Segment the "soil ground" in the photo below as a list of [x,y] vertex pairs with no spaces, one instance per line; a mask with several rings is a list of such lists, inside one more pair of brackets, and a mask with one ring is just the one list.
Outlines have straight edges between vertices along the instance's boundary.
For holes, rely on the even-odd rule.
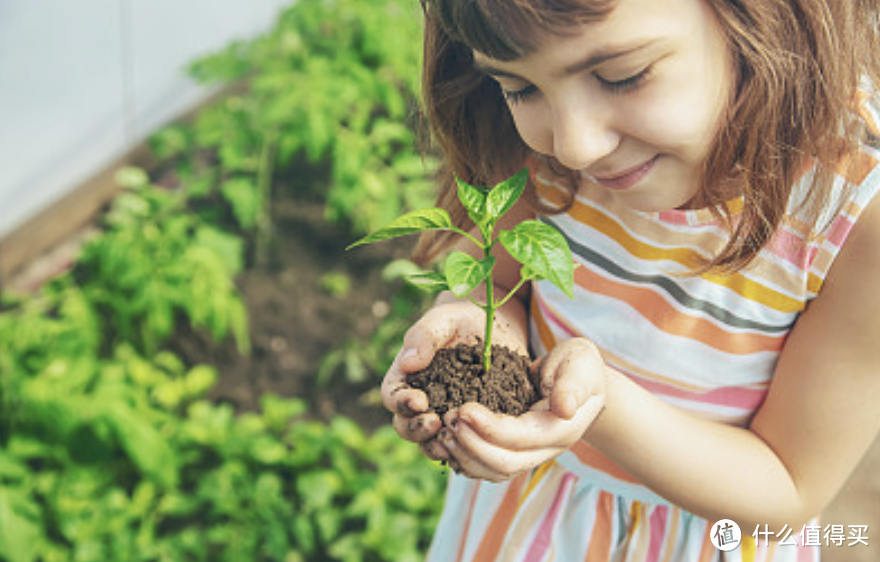
[[[239,356],[231,343],[218,350],[216,345],[197,334],[189,333],[178,339],[176,348],[188,361],[209,363],[218,366],[220,377],[210,398],[230,403],[240,412],[258,409],[260,396],[269,392],[283,396],[306,398],[313,413],[326,419],[340,413],[352,418],[368,430],[390,422],[390,414],[379,404],[378,374],[361,383],[349,382],[341,374],[325,385],[317,385],[315,378],[323,357],[351,339],[365,340],[388,312],[394,286],[381,278],[381,270],[390,260],[407,257],[412,241],[391,241],[346,252],[345,248],[355,240],[347,228],[328,223],[324,218],[322,203],[296,195],[292,188],[284,187],[273,202],[274,243],[266,264],[248,269],[239,280],[249,314],[252,344],[250,357]],[[322,279],[329,273],[345,276],[351,281],[351,289],[343,294],[336,294],[322,287]]]

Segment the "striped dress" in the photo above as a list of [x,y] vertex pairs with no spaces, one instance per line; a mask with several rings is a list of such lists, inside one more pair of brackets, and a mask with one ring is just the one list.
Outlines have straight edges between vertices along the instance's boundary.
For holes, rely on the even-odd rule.
[[[646,213],[631,210],[616,202],[603,189],[584,185],[568,213],[542,218],[566,235],[578,263],[574,301],[547,282],[533,284],[530,326],[533,350],[537,357],[569,337],[586,336],[599,346],[607,363],[666,401],[700,416],[739,426],[747,425],[766,395],[779,354],[798,315],[821,290],[823,280],[861,212],[880,187],[880,145],[874,135],[857,158],[840,167],[837,190],[846,179],[856,186],[838,208],[816,224],[805,221],[796,202],[812,172],[808,170],[798,183],[782,227],[753,263],[738,273],[727,275],[674,275],[688,271],[695,256],[708,256],[724,244],[726,232],[707,209]],[[742,529],[742,544],[728,553],[715,549],[709,538],[714,523],[678,508],[632,478],[595,449],[580,441],[568,452],[511,481],[497,484],[450,475],[445,507],[429,555],[430,561],[591,562],[818,561],[817,532],[797,528],[790,536],[798,545],[767,544],[765,535],[752,538],[753,529]],[[552,197],[561,190],[547,170],[533,168],[533,179],[542,195]],[[865,105],[875,126],[878,108]]]

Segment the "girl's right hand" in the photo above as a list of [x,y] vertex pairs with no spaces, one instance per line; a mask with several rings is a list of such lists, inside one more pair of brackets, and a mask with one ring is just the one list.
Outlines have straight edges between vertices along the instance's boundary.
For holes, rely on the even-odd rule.
[[[407,374],[427,368],[437,350],[454,346],[460,343],[474,344],[481,340],[484,332],[485,318],[484,312],[466,300],[435,305],[406,334],[402,348],[383,380],[381,391],[384,406],[394,414],[393,424],[400,437],[419,444],[426,456],[434,460],[443,461],[451,458],[448,452],[436,438],[442,424],[440,418],[434,413],[429,411],[428,396],[422,391],[409,386],[406,381]],[[496,322],[494,341],[526,354],[524,335],[518,338],[514,329],[499,316]]]

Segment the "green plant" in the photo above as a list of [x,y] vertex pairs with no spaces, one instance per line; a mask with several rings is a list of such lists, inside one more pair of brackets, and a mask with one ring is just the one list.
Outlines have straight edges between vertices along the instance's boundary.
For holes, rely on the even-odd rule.
[[118,175],[119,182],[127,188],[114,201],[111,208],[102,221],[103,234],[87,242],[73,271],[91,306],[96,308],[105,333],[114,334],[150,356],[171,336],[180,320],[189,321],[194,327],[207,329],[218,340],[232,333],[241,353],[248,354],[250,345],[246,311],[232,278],[242,269],[243,244],[240,238],[222,231],[190,212],[185,192],[162,189],[151,184],[145,173],[137,169],[123,169]]
[[306,190],[326,201],[326,217],[337,222],[347,222],[362,233],[388,221],[403,209],[423,206],[431,198],[434,159],[418,154],[415,122],[420,72],[420,15],[418,3],[408,0],[301,0],[284,9],[272,30],[250,41],[236,41],[223,50],[194,62],[189,72],[202,83],[233,85],[228,94],[199,113],[191,125],[180,124],[158,131],[150,142],[159,159],[177,159],[175,174],[190,195],[208,198],[218,196],[230,205],[234,219],[245,231],[256,231],[257,264],[265,258],[266,240],[271,229],[270,196],[274,182],[283,172],[290,189]]
[[[144,333],[153,329],[145,311],[129,301],[142,300],[180,320],[194,309],[180,306],[180,294],[203,298],[165,282],[170,278],[186,285],[182,272],[204,262],[192,261],[184,249],[196,245],[202,223],[181,204],[180,194],[148,186],[140,172],[127,169],[125,182],[133,186],[117,200],[112,214],[73,270],[60,275],[28,299],[3,295],[0,305],[0,562],[201,561],[305,562],[309,560],[402,562],[420,560],[436,522],[444,490],[441,471],[387,426],[369,436],[351,419],[337,417],[327,422],[310,418],[304,401],[264,395],[258,411],[236,415],[229,404],[213,404],[206,399],[218,376],[211,366],[189,365],[167,348],[162,332],[153,332],[147,347]],[[235,286],[223,284],[224,291],[197,306],[220,305],[205,317],[223,316]],[[99,269],[96,260],[112,262],[113,269]],[[218,244],[228,252],[238,246]]]
[[[491,188],[473,186],[457,178],[459,199],[479,232],[481,240],[454,225],[447,211],[435,207],[416,210],[403,215],[386,226],[354,243],[348,248],[406,235],[428,231],[444,230],[455,232],[473,243],[482,254],[481,260],[464,252],[452,252],[446,257],[443,273],[429,272],[412,275],[408,279],[415,284],[430,291],[450,290],[457,297],[466,297],[485,312],[486,319],[483,343],[484,372],[490,372],[492,337],[495,313],[528,281],[547,279],[569,296],[573,298],[573,262],[567,241],[559,231],[537,220],[523,221],[510,230],[494,231],[499,220],[514,206],[524,190],[528,177],[527,168]],[[519,282],[503,297],[495,298],[493,272],[496,260],[491,252],[498,242],[522,265]],[[470,294],[482,284],[485,288],[485,303],[479,302]]]

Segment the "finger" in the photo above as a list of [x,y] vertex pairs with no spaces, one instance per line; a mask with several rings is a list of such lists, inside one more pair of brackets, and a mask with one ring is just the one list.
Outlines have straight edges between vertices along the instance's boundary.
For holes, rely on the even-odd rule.
[[542,395],[550,398],[550,410],[562,419],[571,419],[579,408],[591,396],[603,393],[604,365],[598,352],[592,343],[582,338],[577,338],[565,341],[549,355],[541,367],[540,384]]
[[512,451],[500,448],[484,440],[464,423],[459,422],[456,428],[441,430],[439,439],[459,466],[462,472],[468,476],[496,482],[510,479],[556,456],[564,450],[547,448],[527,451]]
[[436,438],[434,438],[419,444],[420,447],[424,455],[430,459],[435,461],[449,463],[450,459],[452,458],[444,445]]
[[409,330],[404,337],[402,353],[400,357],[401,368],[405,372],[414,372],[426,368],[430,363],[436,351],[449,345],[454,338],[455,332],[451,318],[429,313]]
[[427,413],[414,417],[409,417],[397,414],[393,417],[392,425],[400,436],[405,440],[417,443],[422,443],[434,438],[441,427],[440,417],[433,413]]
[[384,407],[393,413],[400,414],[411,417],[428,410],[429,404],[427,396],[420,390],[414,389],[407,384],[404,372],[400,368],[401,351],[397,357],[383,379],[381,386],[381,395]]
[[529,411],[519,416],[497,414],[476,403],[465,404],[459,411],[459,418],[484,440],[504,449],[520,451],[546,447],[560,447],[567,448],[580,438],[598,414],[604,403],[602,396],[594,396],[587,400],[570,419],[561,418],[550,410],[546,399],[537,404]]
[[401,367],[404,372],[413,372],[426,368],[430,363],[435,353],[439,349],[449,347],[457,343],[476,343],[476,334],[482,333],[482,327],[475,324],[471,327],[474,333],[461,333],[463,324],[467,324],[460,313],[454,315],[448,307],[441,307],[430,311],[408,331],[404,338],[403,351],[401,358]]

